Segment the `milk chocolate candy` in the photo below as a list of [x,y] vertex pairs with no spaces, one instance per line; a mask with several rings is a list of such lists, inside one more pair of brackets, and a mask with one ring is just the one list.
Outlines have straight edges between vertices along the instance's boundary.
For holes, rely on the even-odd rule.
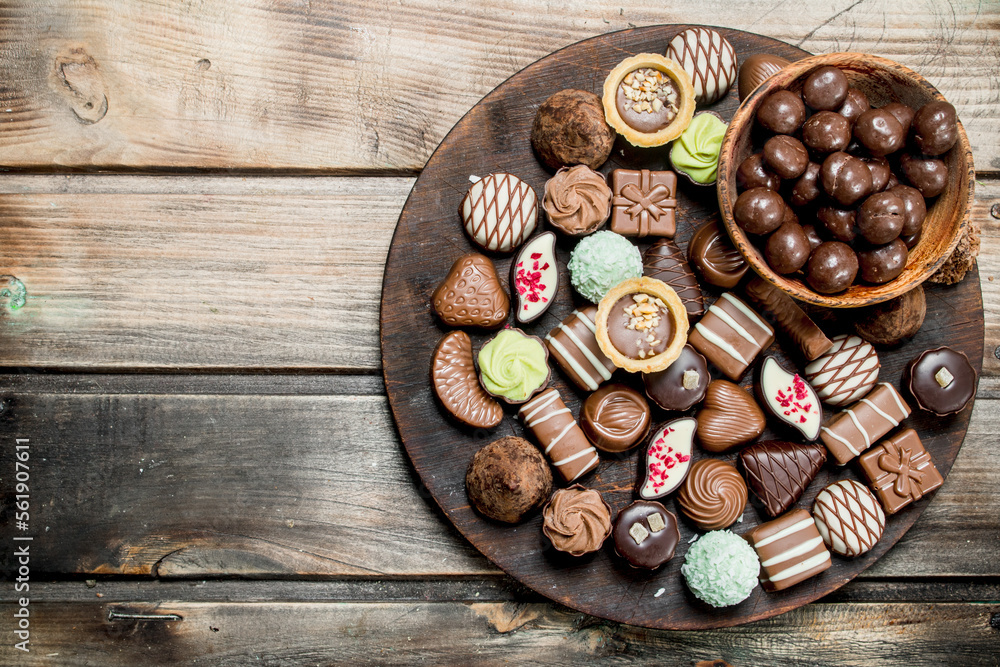
[[976,392],[977,374],[965,354],[945,346],[925,351],[907,365],[905,381],[919,408],[940,416],[957,413],[964,409],[972,399]]
[[793,134],[802,124],[805,119],[805,106],[800,95],[787,90],[778,90],[770,94],[759,106],[756,115],[757,122],[766,129],[779,134]]
[[677,359],[665,370],[653,373],[642,374],[646,393],[652,401],[665,410],[682,411],[689,409],[704,399],[711,379],[706,359],[690,345],[685,345]]
[[810,443],[802,444],[779,441],[762,441],[740,451],[739,460],[744,470],[749,487],[763,503],[767,514],[774,517],[788,510],[800,497],[818,473],[826,460],[826,450],[822,445]]
[[749,266],[739,251],[735,248],[716,222],[710,221],[697,230],[688,245],[688,261],[700,273],[704,280],[712,285],[728,289],[736,286],[746,273]]
[[705,450],[715,453],[721,453],[747,443],[760,436],[766,425],[764,414],[751,395],[735,384],[724,380],[714,380],[710,384],[702,409],[695,415],[698,423],[697,433],[699,442]]
[[759,277],[748,282],[745,289],[747,295],[761,308],[773,317],[778,325],[800,349],[807,360],[814,360],[832,347],[833,343],[792,299],[786,293]]
[[627,561],[632,567],[642,569],[656,569],[672,558],[680,537],[676,517],[658,502],[636,501],[619,512],[615,521],[612,532],[616,553]]
[[801,141],[790,136],[784,135],[776,135],[765,142],[763,149],[764,160],[767,167],[783,179],[791,179],[798,178],[805,170],[809,162],[808,151]]
[[536,227],[538,203],[534,190],[526,183],[515,176],[505,173],[494,173],[473,182],[462,201],[459,210],[465,230],[473,242],[484,250],[506,253],[512,251],[526,240]]
[[873,347],[869,343],[857,336],[844,335],[835,336],[832,340],[832,347],[805,368],[805,377],[816,390],[823,403],[836,407],[852,402],[865,395],[876,383],[879,375],[880,363]]
[[676,206],[676,174],[669,171],[661,171],[616,169],[612,173],[612,197],[611,231],[627,236],[639,237],[656,236],[674,237],[676,229],[674,210]]
[[763,153],[757,153],[748,157],[741,162],[737,170],[736,179],[738,187],[742,191],[758,187],[764,187],[777,191],[781,184],[780,177],[768,170],[764,163]]
[[903,174],[913,187],[917,189],[925,198],[934,197],[940,194],[947,185],[948,167],[941,159],[925,159],[904,153],[900,158],[900,164]]
[[612,509],[597,490],[584,488],[577,483],[568,488],[556,490],[543,508],[543,532],[556,550],[579,556],[597,551],[610,534],[612,526],[611,516]]
[[858,402],[832,417],[821,429],[820,439],[839,465],[844,465],[872,446],[875,441],[900,424],[902,420],[910,414],[910,408],[891,384],[880,383]]
[[761,351],[767,348],[774,340],[774,330],[756,313],[732,293],[726,292],[709,308],[705,315],[694,327],[689,337],[690,344],[706,357],[730,379],[738,380]]
[[786,206],[780,195],[776,192],[767,188],[759,187],[747,190],[739,195],[734,203],[732,213],[734,219],[741,229],[751,234],[767,234],[778,228],[782,223],[785,214]]
[[613,363],[600,349],[597,342],[595,320],[598,307],[592,305],[574,311],[561,323],[546,335],[545,339],[551,356],[571,381],[582,390],[594,391],[604,382],[610,379],[615,368]]
[[807,510],[798,509],[758,526],[744,536],[755,550],[761,562],[761,585],[765,590],[774,591],[786,589],[829,568],[832,564],[831,557],[811,515]]
[[681,485],[687,476],[691,466],[691,456],[697,423],[694,418],[687,417],[672,421],[659,427],[653,432],[643,460],[639,467],[639,477],[636,492],[642,500],[652,500],[663,497],[671,493]]
[[759,368],[757,380],[755,387],[759,403],[763,406],[766,411],[781,423],[797,431],[804,439],[812,441],[817,439],[823,416],[819,398],[813,388],[797,373],[791,372],[782,367],[774,356],[767,356]]
[[432,388],[445,409],[461,423],[474,428],[491,428],[499,424],[503,417],[501,406],[480,386],[474,365],[471,340],[465,332],[455,331],[445,334],[433,352],[431,371]]
[[739,473],[732,465],[717,459],[700,459],[692,465],[690,472],[678,492],[677,500],[683,512],[699,529],[707,531],[726,528],[742,516],[747,502],[747,487]]
[[886,512],[893,514],[923,497],[943,485],[943,478],[937,470],[915,430],[907,428],[887,439],[861,456],[858,461],[866,478],[874,490]]
[[559,273],[555,254],[556,238],[554,232],[544,232],[531,239],[520,249],[511,264],[509,280],[516,319],[519,323],[529,323],[541,317],[551,305],[559,289]]
[[841,70],[832,66],[824,66],[811,73],[806,79],[803,85],[802,94],[805,103],[815,110],[836,110],[845,102],[849,86],[847,78]]
[[608,384],[598,389],[585,400],[580,415],[580,425],[589,439],[599,450],[611,453],[625,452],[638,444],[648,433],[650,426],[650,409],[644,397],[632,388],[621,384]]
[[741,102],[762,83],[789,64],[789,61],[781,57],[768,54],[755,54],[746,58],[739,67],[738,82],[738,95]]
[[786,221],[768,237],[765,246],[765,258],[772,269],[781,274],[789,274],[797,271],[804,266],[811,252],[809,241],[801,225],[793,221]]
[[874,157],[881,157],[893,153],[903,146],[906,134],[897,118],[890,112],[883,109],[870,109],[859,116],[853,127],[853,135]]
[[578,165],[570,168],[562,168],[545,184],[542,205],[550,224],[561,232],[574,237],[587,235],[601,228],[610,216],[612,192],[603,175],[584,165]]
[[704,312],[702,292],[693,271],[680,250],[672,240],[664,238],[657,241],[643,254],[644,276],[660,280],[673,288],[684,305],[690,317],[700,317]]
[[847,289],[853,282],[859,269],[859,262],[855,252],[848,244],[838,241],[826,241],[812,251],[806,266],[806,278],[808,283],[815,291],[825,294],[833,294]]
[[437,315],[449,326],[475,326],[485,328],[497,328],[506,321],[510,305],[508,297],[501,284],[494,265],[490,259],[479,253],[469,253],[455,261],[446,277],[432,295],[432,305]]
[[821,164],[820,179],[825,192],[843,206],[850,206],[872,192],[873,185],[871,172],[866,163],[856,157],[842,151],[831,153]]
[[953,147],[958,138],[956,109],[949,102],[935,100],[927,103],[917,110],[912,120],[913,142],[921,153],[932,156],[944,154]]
[[522,405],[518,413],[523,422],[537,440],[554,469],[565,482],[573,482],[597,467],[599,463],[599,457],[596,449],[591,444],[562,400],[558,391],[553,388],[547,388],[533,399]]
[[816,526],[829,549],[842,556],[853,557],[868,552],[882,535],[885,525],[885,515],[872,493],[859,482],[849,479],[844,479],[829,485],[817,495],[813,508],[813,516]]
[[866,95],[858,89],[852,87],[848,89],[847,95],[844,102],[837,113],[841,114],[852,126],[862,113],[869,110],[871,107]]
[[737,71],[737,59],[732,45],[717,31],[702,27],[687,28],[675,36],[671,41],[665,55],[680,64],[692,81],[696,103],[710,105],[722,98],[736,79]]

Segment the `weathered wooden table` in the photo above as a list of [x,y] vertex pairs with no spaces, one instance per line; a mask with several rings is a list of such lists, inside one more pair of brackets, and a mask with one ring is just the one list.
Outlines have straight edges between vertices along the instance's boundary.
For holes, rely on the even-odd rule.
[[[254,0],[224,3],[171,3],[154,0],[20,0],[0,8],[0,223],[0,270],[24,282],[27,306],[0,309],[0,477],[4,512],[0,532],[0,664],[266,664],[644,661],[673,665],[720,658],[734,664],[1000,664],[1000,286],[992,280],[1000,265],[1000,12],[996,2],[893,0],[873,4],[840,0],[809,6],[777,0],[740,3],[681,0],[653,8],[641,2],[487,3]],[[946,484],[906,538],[872,569],[827,599],[771,620],[715,632],[659,632],[605,622],[548,603],[504,576],[460,538],[422,491],[398,441],[381,382],[377,323],[382,270],[392,230],[415,176],[449,128],[488,91],[530,62],[564,45],[603,32],[652,23],[706,23],[759,32],[817,53],[851,50],[880,54],[919,70],[957,106],[974,148],[978,177],[975,217],[984,227],[980,265],[986,315],[985,367],[969,435]],[[15,521],[17,455],[26,451],[29,520],[25,531]],[[15,649],[18,613],[28,608],[29,654]]]

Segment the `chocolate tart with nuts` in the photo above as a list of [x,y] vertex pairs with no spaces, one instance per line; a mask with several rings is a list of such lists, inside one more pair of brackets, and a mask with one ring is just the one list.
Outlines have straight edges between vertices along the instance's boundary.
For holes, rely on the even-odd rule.
[[690,77],[677,62],[659,54],[642,53],[624,60],[613,69],[604,82],[602,101],[607,122],[632,145],[639,147],[657,147],[676,139],[690,123],[695,110],[695,94]]
[[664,370],[678,358],[687,340],[688,322],[686,309],[674,290],[664,282],[648,277],[625,280],[610,290],[600,302],[595,323],[598,345],[616,366],[630,372],[650,373]]

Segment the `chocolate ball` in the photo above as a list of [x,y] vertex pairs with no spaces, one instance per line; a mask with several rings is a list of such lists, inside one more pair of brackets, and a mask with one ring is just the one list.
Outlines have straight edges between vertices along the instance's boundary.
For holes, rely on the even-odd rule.
[[892,189],[894,187],[900,184],[900,183],[895,173],[891,172],[890,173],[885,189],[886,190]]
[[933,158],[922,158],[906,154],[900,156],[900,164],[903,175],[925,198],[939,195],[944,189],[947,183],[948,173],[947,167],[942,160]]
[[810,162],[801,176],[796,181],[792,189],[789,200],[792,205],[797,206],[804,206],[813,202],[820,196],[821,192],[819,181],[819,176],[821,167],[818,163]]
[[790,136],[784,135],[779,135],[769,138],[763,147],[764,164],[773,172],[785,180],[799,177],[805,170],[809,162],[808,152],[802,142]]
[[820,174],[822,186],[826,193],[842,205],[849,206],[866,196],[872,191],[872,178],[871,173],[866,164],[861,160],[844,152],[835,152],[826,158],[822,164]]
[[913,249],[919,242],[921,237],[921,233],[919,232],[913,235],[900,236],[900,238],[905,244],[908,250]]
[[950,103],[942,101],[933,101],[926,104],[916,111],[912,121],[913,141],[920,152],[926,155],[940,155],[948,151],[956,142],[958,137],[956,109]]
[[830,111],[820,111],[805,121],[802,127],[802,142],[811,149],[823,153],[828,153],[844,150],[850,142],[851,136],[851,125],[847,118],[838,113]]
[[896,238],[887,244],[859,249],[857,253],[858,262],[862,280],[875,284],[883,284],[897,278],[905,267],[908,251],[903,240]]
[[897,185],[888,190],[888,191],[900,198],[904,204],[904,222],[900,234],[905,237],[919,235],[926,216],[926,203],[920,192],[911,186]]
[[784,223],[768,237],[765,247],[765,258],[772,269],[781,274],[788,274],[799,270],[808,260],[811,250],[808,238],[800,225],[796,222],[789,221]]
[[817,219],[834,239],[850,244],[856,237],[855,223],[857,218],[854,210],[841,209],[834,207],[825,206],[817,209],[816,215]]
[[801,226],[809,244],[810,253],[824,242],[814,225],[808,223]]
[[874,156],[879,157],[893,153],[903,146],[906,135],[900,122],[889,112],[883,109],[871,109],[860,115],[854,125],[853,132],[854,137]]
[[856,221],[859,233],[870,243],[879,245],[888,243],[899,236],[904,222],[904,203],[898,196],[889,192],[881,192],[869,196],[863,203],[858,210]]
[[812,288],[818,292],[826,294],[830,294],[842,291],[852,284],[858,272],[858,259],[856,254],[847,244],[837,241],[829,241],[822,244],[813,251],[809,258],[807,266],[807,281]]
[[466,491],[471,504],[482,514],[492,519],[508,523],[518,523],[545,502],[552,492],[553,480],[548,464],[539,449],[523,438],[508,436],[487,444],[473,456],[466,474]]
[[872,343],[883,345],[895,345],[916,334],[923,324],[926,313],[926,299],[923,287],[919,285],[916,288],[900,296],[877,305],[856,310],[857,316],[854,322],[855,331],[863,338]]
[[852,126],[860,115],[871,108],[866,95],[861,91],[852,87],[848,89],[847,95],[843,104],[838,111],[840,115],[846,118]]
[[849,86],[847,78],[841,70],[832,66],[823,66],[808,76],[803,85],[802,96],[806,104],[815,110],[835,110],[842,106],[846,98]]
[[541,161],[552,170],[565,166],[583,164],[596,170],[606,161],[612,149],[617,134],[605,120],[604,109],[600,97],[589,91],[566,89],[552,95],[540,105],[536,113],[531,133],[531,143]]
[[782,224],[785,213],[787,207],[779,194],[772,190],[760,186],[746,191],[739,195],[734,205],[733,212],[734,219],[743,230],[752,234],[766,234],[775,230]]
[[904,136],[909,133],[912,121],[916,112],[907,105],[900,102],[892,102],[882,107],[882,109],[892,114],[900,123],[904,131]]
[[780,90],[772,93],[764,100],[758,108],[756,116],[759,123],[765,128],[779,134],[792,134],[799,128],[805,119],[805,107],[799,95],[787,90]]
[[759,187],[763,187],[776,190],[780,187],[781,179],[775,174],[767,169],[764,163],[763,153],[756,153],[743,160],[737,169],[736,176],[737,185],[741,191]]
[[873,186],[873,192],[879,192],[886,189],[891,173],[891,167],[887,159],[882,156],[877,158],[861,158],[867,165],[872,174]]

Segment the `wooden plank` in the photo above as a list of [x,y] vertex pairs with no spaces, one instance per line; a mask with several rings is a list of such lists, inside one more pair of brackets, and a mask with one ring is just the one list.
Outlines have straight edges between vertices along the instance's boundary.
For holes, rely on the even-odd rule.
[[[152,575],[163,577],[268,576],[308,576],[421,577],[493,575],[498,572],[452,529],[422,489],[401,449],[383,396],[333,396],[158,394],[151,388],[142,393],[5,393],[0,420],[0,439],[30,438],[34,571],[60,577],[70,573]],[[978,400],[970,432],[947,481],[911,532],[865,576],[911,578],[917,576],[1000,576],[995,546],[1000,538],[1000,497],[994,492],[1000,482],[994,459],[1000,443],[1000,400]],[[11,448],[0,448],[0,470],[11,469]]]
[[703,23],[760,32],[815,53],[862,51],[889,57],[922,73],[955,104],[968,131],[980,170],[1000,170],[1000,150],[995,139],[998,110],[996,91],[990,85],[1000,74],[997,57],[999,8],[995,3],[891,3],[887,6],[848,0],[798,5],[790,12],[784,0],[759,0],[735,5],[682,0],[664,5],[631,0],[597,3],[580,0],[548,5],[522,0],[503,0],[485,5],[446,5],[430,0],[388,5],[359,0],[341,2],[251,1],[225,6],[214,3],[165,3],[158,0],[51,0],[44,2],[20,0],[5,7],[0,33],[7,55],[0,60],[1,164],[24,169],[281,169],[338,172],[419,170],[453,124],[489,90],[539,57],[586,37],[635,26],[662,23]]
[[[998,665],[995,630],[990,624],[1000,608],[993,604],[814,604],[772,619],[722,631],[682,632],[656,631],[603,621],[545,603],[306,603],[302,602],[226,603],[155,602],[120,604],[98,602],[65,604],[32,603],[31,654],[15,656],[18,664],[107,665],[210,663],[216,665],[262,664],[277,665],[342,663],[407,665],[421,662],[438,665],[495,664],[620,664],[624,661],[682,664],[719,659],[734,665],[942,665]],[[121,614],[175,614],[183,620],[166,621],[130,620]],[[12,605],[0,605],[4,618],[11,618]]]
[[[102,370],[173,369],[309,369],[374,372],[381,366],[378,345],[378,305],[385,257],[399,212],[414,180],[407,178],[334,177],[80,176],[11,176],[1,180],[0,209],[0,245],[4,250],[0,271],[20,278],[28,290],[28,304],[16,313],[0,306],[1,366]],[[984,376],[1000,376],[1000,360],[993,353],[1000,344],[1000,270],[1000,221],[989,213],[1000,201],[1000,180],[983,177],[978,183],[973,216],[983,227],[980,266],[986,324]],[[183,274],[178,271],[178,257],[185,257]]]

